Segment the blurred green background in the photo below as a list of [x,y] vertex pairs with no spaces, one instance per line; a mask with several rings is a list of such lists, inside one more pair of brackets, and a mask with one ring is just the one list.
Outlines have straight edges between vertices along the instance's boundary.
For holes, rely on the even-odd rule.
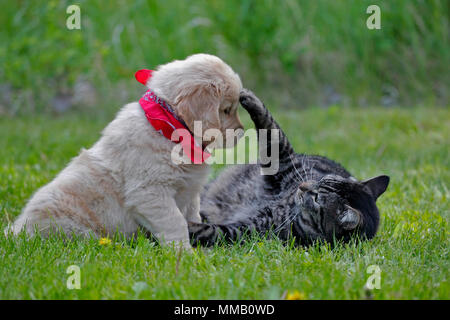
[[[338,105],[343,106],[449,106],[450,62],[449,25],[450,0],[415,1],[411,0],[382,1],[268,0],[211,1],[148,0],[37,1],[1,0],[0,21],[0,115],[40,112],[89,111],[112,113],[125,102],[137,100],[144,89],[133,79],[134,72],[141,68],[151,68],[174,59],[182,59],[193,53],[204,52],[220,56],[240,74],[245,86],[251,88],[264,100],[276,106],[291,108]],[[81,30],[67,30],[66,25],[66,7],[75,3],[81,7]],[[381,30],[369,30],[366,26],[367,8],[372,3],[381,7]]]

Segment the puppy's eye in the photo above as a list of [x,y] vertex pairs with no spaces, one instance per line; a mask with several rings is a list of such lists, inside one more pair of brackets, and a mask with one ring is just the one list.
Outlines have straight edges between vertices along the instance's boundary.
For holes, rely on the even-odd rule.
[[226,108],[222,111],[227,115],[229,115],[231,113],[232,107],[232,106]]

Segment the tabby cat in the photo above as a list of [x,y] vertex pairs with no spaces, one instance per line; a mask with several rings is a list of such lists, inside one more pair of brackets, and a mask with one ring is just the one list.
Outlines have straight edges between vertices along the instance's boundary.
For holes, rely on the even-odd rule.
[[[256,232],[263,235],[274,234],[283,240],[294,239],[297,244],[308,245],[317,240],[326,241],[333,244],[335,240],[348,241],[353,235],[363,239],[371,239],[376,233],[379,222],[379,212],[375,203],[377,199],[386,189],[389,183],[389,176],[383,175],[363,181],[358,181],[344,168],[336,162],[321,156],[299,154],[295,153],[287,138],[262,102],[250,90],[244,90],[240,97],[241,104],[249,113],[257,129],[279,129],[279,171],[274,175],[261,175],[260,168],[271,164],[260,164],[234,165],[223,171],[216,180],[206,186],[201,196],[201,206],[200,215],[205,223],[189,223],[189,231],[193,244],[212,246],[219,238],[228,241],[236,241],[245,233]],[[269,135],[268,150],[272,142]]]

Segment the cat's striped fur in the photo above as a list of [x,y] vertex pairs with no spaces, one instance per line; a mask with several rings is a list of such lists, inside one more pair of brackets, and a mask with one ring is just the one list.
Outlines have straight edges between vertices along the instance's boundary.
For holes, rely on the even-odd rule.
[[[201,215],[205,223],[189,223],[189,231],[193,244],[213,245],[219,238],[227,240],[238,240],[243,233],[255,231],[261,235],[271,231],[284,240],[294,236],[298,244],[309,244],[316,239],[320,239],[331,242],[335,239],[349,240],[355,233],[362,238],[371,238],[375,235],[379,221],[379,213],[374,201],[386,190],[390,177],[382,176],[364,181],[359,181],[340,165],[331,160],[321,156],[313,156],[295,153],[287,138],[263,103],[250,90],[245,90],[241,93],[240,102],[249,113],[257,129],[279,129],[279,171],[272,175],[261,175],[260,168],[264,165],[234,165],[222,172],[216,180],[206,186],[201,196]],[[270,135],[266,146],[270,151]]]

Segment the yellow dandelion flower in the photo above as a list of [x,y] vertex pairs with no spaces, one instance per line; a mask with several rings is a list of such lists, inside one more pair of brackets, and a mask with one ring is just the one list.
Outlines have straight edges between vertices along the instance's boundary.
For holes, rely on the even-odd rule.
[[111,239],[107,238],[102,238],[99,240],[99,244],[102,245],[107,245],[111,244],[112,240],[111,242]]
[[304,300],[306,299],[306,295],[302,292],[300,292],[297,290],[296,290],[292,292],[288,292],[286,296],[286,300]]

